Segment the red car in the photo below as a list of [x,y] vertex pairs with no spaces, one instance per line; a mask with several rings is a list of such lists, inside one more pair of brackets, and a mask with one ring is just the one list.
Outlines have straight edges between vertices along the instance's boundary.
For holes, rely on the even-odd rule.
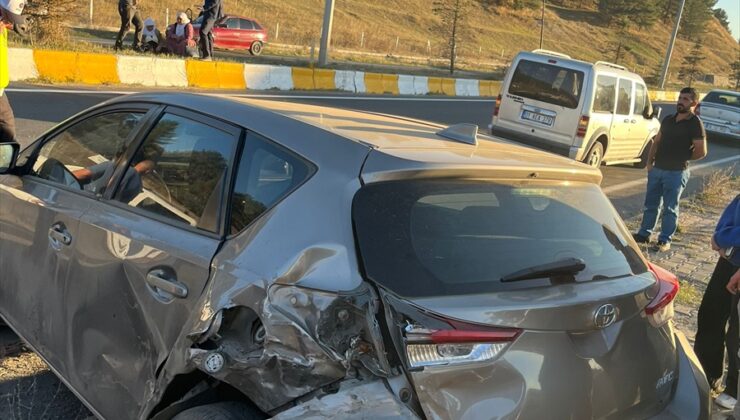
[[[253,19],[239,16],[230,15],[226,15],[217,22],[213,30],[214,40],[214,47],[220,49],[247,50],[253,55],[259,55],[262,51],[264,43],[267,41],[267,31],[260,23]],[[202,16],[200,16],[192,22],[195,32],[195,39],[199,39],[199,32],[202,20]]]

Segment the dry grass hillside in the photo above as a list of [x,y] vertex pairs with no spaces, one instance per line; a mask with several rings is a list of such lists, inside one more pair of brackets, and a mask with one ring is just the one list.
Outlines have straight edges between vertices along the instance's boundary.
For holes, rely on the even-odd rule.
[[[333,47],[379,53],[390,57],[410,55],[436,58],[444,56],[445,36],[439,27],[440,19],[431,12],[432,0],[336,0],[333,36]],[[462,67],[469,70],[490,71],[504,66],[518,50],[538,48],[539,42],[538,10],[485,9],[477,7],[471,10],[465,25],[459,55]],[[268,28],[272,42],[308,46],[319,42],[324,0],[225,0],[227,13],[254,17]],[[584,60],[614,60],[617,38],[616,31],[604,27],[595,11],[571,9],[549,6],[546,12],[544,48],[563,52]],[[620,62],[647,77],[653,75],[662,60],[671,27],[659,23],[647,30],[632,29],[624,41],[626,53]],[[704,44],[706,59],[703,64],[705,73],[728,76],[730,63],[740,55],[738,43],[715,19],[708,26]],[[163,25],[168,7],[171,22],[176,11],[191,7],[193,3],[183,0],[140,1],[144,16],[152,16]],[[115,26],[119,23],[116,8],[117,0],[95,0],[94,26]],[[683,58],[690,50],[693,43],[679,38],[672,62],[673,81]],[[80,15],[78,24],[88,24],[88,13],[86,9]]]

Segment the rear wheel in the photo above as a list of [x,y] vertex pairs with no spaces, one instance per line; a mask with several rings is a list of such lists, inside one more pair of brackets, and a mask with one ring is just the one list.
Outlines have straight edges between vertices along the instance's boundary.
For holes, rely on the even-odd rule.
[[600,167],[603,159],[604,152],[604,148],[602,143],[597,141],[592,146],[586,155],[583,162],[593,167],[598,168]]
[[262,414],[257,412],[253,407],[236,401],[227,401],[194,407],[181,412],[172,418],[174,420],[256,420],[265,418]]
[[261,42],[257,41],[253,42],[250,48],[250,54],[257,56],[261,54],[263,48],[263,44]]

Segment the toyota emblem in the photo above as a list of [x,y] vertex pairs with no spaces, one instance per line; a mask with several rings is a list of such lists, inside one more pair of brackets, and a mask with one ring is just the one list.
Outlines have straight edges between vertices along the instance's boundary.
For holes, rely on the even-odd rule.
[[594,323],[597,328],[605,328],[613,324],[617,317],[617,310],[615,306],[611,304],[604,304],[598,308],[595,312],[594,317]]

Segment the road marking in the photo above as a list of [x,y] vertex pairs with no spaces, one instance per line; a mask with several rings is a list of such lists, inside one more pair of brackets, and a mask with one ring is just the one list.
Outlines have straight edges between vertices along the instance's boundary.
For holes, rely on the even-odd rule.
[[[460,102],[475,102],[494,103],[494,98],[462,98],[456,97],[452,98],[440,97],[415,97],[365,96],[301,95],[269,94],[217,93],[203,92],[201,94],[216,96],[222,96],[246,98],[257,98],[298,99],[344,100],[375,101],[425,101],[432,102],[437,101]],[[109,91],[87,90],[42,89],[28,89],[10,88],[4,90],[7,92],[24,93],[67,94],[84,94],[97,95],[101,94],[124,95],[138,93],[146,93],[155,91]],[[175,91],[166,91],[165,89],[164,93],[172,93]]]
[[[609,194],[617,192],[626,189],[646,184],[646,177],[641,179],[627,182],[610,186],[602,189],[605,194]],[[690,170],[694,171],[713,166],[720,165],[724,163],[735,161],[740,159],[740,155],[736,156],[732,156],[716,160],[693,166],[694,165],[690,166]]]

